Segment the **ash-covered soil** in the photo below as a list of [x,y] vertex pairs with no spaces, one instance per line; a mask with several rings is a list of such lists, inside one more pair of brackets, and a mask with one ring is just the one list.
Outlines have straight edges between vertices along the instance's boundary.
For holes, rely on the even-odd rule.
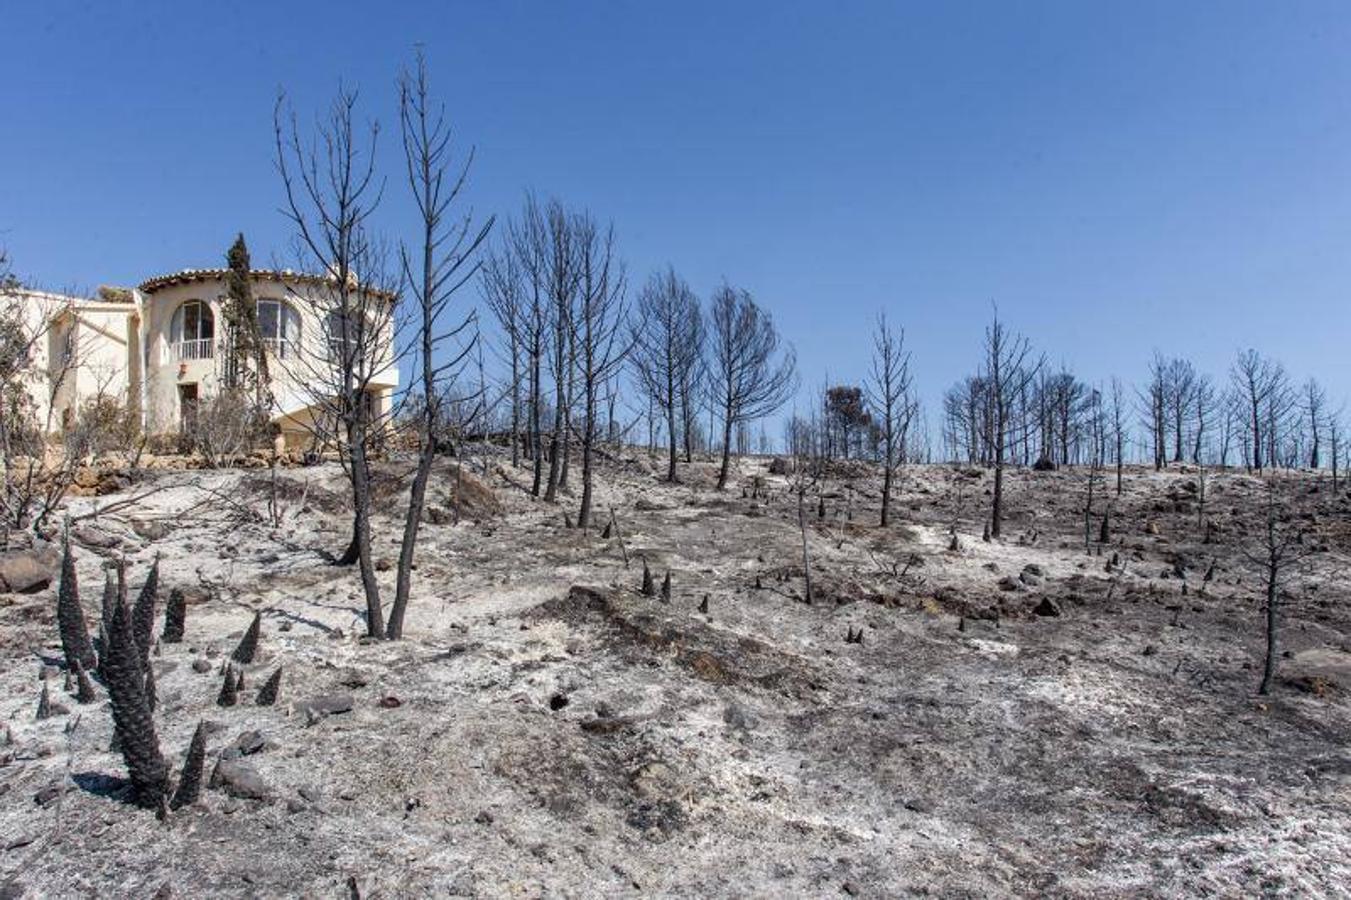
[[[105,698],[82,706],[63,691],[54,591],[0,597],[0,709],[8,733],[0,753],[0,894],[6,897],[123,896],[764,896],[1344,896],[1351,881],[1351,619],[1347,604],[1351,500],[1312,475],[1277,477],[1284,517],[1325,548],[1286,585],[1281,677],[1272,696],[1257,696],[1264,642],[1260,576],[1240,556],[1260,538],[1266,483],[1239,473],[1208,474],[1205,518],[1199,517],[1197,472],[1128,470],[1121,498],[1098,486],[1095,510],[1113,502],[1110,542],[1084,550],[1084,472],[1012,473],[1003,539],[980,539],[992,473],[942,465],[904,469],[891,527],[877,527],[878,474],[864,465],[841,466],[806,506],[814,602],[806,604],[796,500],[763,459],[745,459],[733,489],[715,492],[711,462],[688,467],[683,485],[663,485],[644,455],[601,468],[597,509],[616,511],[619,536],[565,529],[564,510],[527,497],[528,473],[495,462],[479,484],[439,468],[421,543],[405,642],[365,642],[357,573],[325,561],[346,543],[344,486],[335,467],[284,471],[272,522],[266,472],[162,472],[132,487],[160,492],[76,524],[86,618],[96,628],[105,556],[126,554],[133,594],[158,554],[163,586],[189,592],[185,643],[161,645],[154,659],[160,743],[176,771],[198,721],[210,723],[208,771],[223,753],[239,777],[164,821],[127,803]],[[257,610],[263,612],[262,660],[249,666],[239,706],[219,707],[220,669]],[[389,464],[375,542],[389,599],[399,531],[396,466]],[[278,706],[255,706],[256,691],[279,664],[284,672]],[[43,676],[65,713],[34,719]],[[69,502],[76,517],[120,502],[128,493]],[[348,697],[350,712],[307,713],[307,701]],[[659,594],[640,594],[644,560]]]

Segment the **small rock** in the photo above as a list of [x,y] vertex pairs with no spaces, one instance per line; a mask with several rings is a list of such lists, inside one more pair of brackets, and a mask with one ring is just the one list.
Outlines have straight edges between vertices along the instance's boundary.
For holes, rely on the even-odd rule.
[[476,824],[483,825],[491,825],[494,821],[494,817],[488,810],[482,810],[475,816],[474,821]]
[[48,785],[38,790],[34,796],[34,802],[40,806],[46,806],[58,798],[65,790],[65,785],[61,781]]
[[210,788],[224,791],[227,795],[241,799],[265,800],[269,798],[270,793],[264,781],[255,769],[241,762],[222,759],[213,770],[210,780]]
[[212,671],[213,665],[205,658],[199,657],[193,661],[192,666],[193,671],[202,674],[208,673]]
[[355,702],[351,694],[343,693],[338,693],[317,696],[298,704],[297,709],[302,712],[319,716],[345,713],[351,711]]

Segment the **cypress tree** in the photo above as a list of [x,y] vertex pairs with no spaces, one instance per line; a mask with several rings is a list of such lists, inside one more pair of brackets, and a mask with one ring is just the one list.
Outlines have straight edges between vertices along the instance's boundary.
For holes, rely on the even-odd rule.
[[646,560],[644,558],[644,565],[641,592],[644,596],[655,596],[656,590],[652,576]]
[[278,697],[282,674],[282,668],[279,666],[268,679],[258,693],[255,703],[260,706],[267,706],[274,705]]
[[145,678],[140,663],[139,650],[132,632],[131,615],[124,602],[118,602],[108,632],[109,644],[105,669],[107,688],[111,699],[116,739],[120,744],[133,788],[135,800],[140,806],[155,809],[167,788],[167,767],[161,753],[145,691]]
[[173,588],[169,594],[165,615],[165,621],[161,639],[165,643],[178,643],[183,640],[184,634],[186,607],[186,597],[180,588]]
[[171,803],[171,808],[176,810],[196,802],[200,797],[204,767],[206,744],[205,724],[200,721],[194,732],[180,775],[179,781]]
[[668,570],[665,575],[661,590],[661,598],[663,602],[669,603],[671,599],[672,583],[670,571]]
[[58,604],[57,615],[61,641],[68,671],[78,664],[90,666],[96,665],[96,657],[90,640],[78,590],[78,582],[68,534],[64,540],[63,557],[58,592]]
[[248,664],[253,662],[256,655],[261,626],[261,613],[256,611],[255,616],[236,649],[232,654],[231,659],[242,664]]
[[42,686],[35,717],[38,720],[44,720],[52,716],[48,685],[44,679]]
[[253,375],[257,404],[261,408],[265,405],[267,386],[270,380],[265,347],[262,342],[250,277],[251,264],[250,255],[242,232],[227,252],[226,259],[227,264],[226,285],[227,300],[224,311],[231,343],[226,362],[225,383],[228,388],[243,387],[245,374],[251,361],[255,367]]

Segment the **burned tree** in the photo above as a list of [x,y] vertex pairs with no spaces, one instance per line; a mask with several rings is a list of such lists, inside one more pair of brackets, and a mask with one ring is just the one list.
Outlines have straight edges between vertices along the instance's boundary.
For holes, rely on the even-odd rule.
[[1034,381],[1042,363],[1042,359],[1033,357],[1030,342],[1024,337],[1007,331],[996,311],[992,323],[986,330],[982,378],[986,386],[992,426],[991,437],[993,455],[994,479],[990,524],[991,538],[1000,538],[1003,518],[1003,500],[1007,447],[1010,441],[1027,423],[1014,418],[1015,403],[1018,397]]
[[731,444],[734,427],[770,414],[782,406],[797,387],[796,358],[791,346],[781,349],[779,335],[768,312],[761,309],[748,292],[725,285],[715,292],[710,308],[711,340],[708,370],[711,401],[717,405],[722,417],[722,457],[717,487],[725,490],[730,470]]
[[1307,540],[1306,528],[1283,515],[1274,482],[1268,479],[1264,520],[1258,544],[1242,551],[1248,562],[1262,574],[1265,592],[1265,656],[1262,679],[1258,689],[1260,694],[1268,694],[1273,684],[1277,669],[1283,587],[1309,557],[1317,552],[1315,545]]
[[276,159],[285,194],[284,213],[295,228],[300,268],[321,273],[305,301],[314,306],[326,332],[305,342],[285,363],[293,382],[303,386],[314,415],[315,438],[337,450],[351,489],[353,510],[351,542],[338,562],[347,565],[358,562],[366,605],[367,635],[384,636],[384,620],[370,540],[371,494],[370,456],[384,441],[390,422],[390,411],[379,407],[375,385],[399,364],[391,350],[398,295],[384,283],[384,247],[370,234],[370,220],[380,201],[382,189],[375,170],[374,152],[378,126],[372,126],[368,136],[360,136],[355,120],[357,95],[345,89],[337,96],[309,144],[302,142],[294,114],[279,99],[274,115]]
[[871,378],[867,384],[868,398],[880,421],[882,445],[883,481],[881,502],[880,525],[885,528],[889,523],[889,510],[895,472],[906,457],[906,444],[910,423],[917,410],[918,404],[911,392],[910,352],[904,348],[904,330],[892,330],[883,313],[878,319],[874,333],[874,347]]
[[582,422],[580,433],[583,482],[576,527],[586,529],[590,524],[593,493],[593,456],[599,436],[598,419],[598,398],[603,385],[622,366],[630,347],[624,328],[625,312],[623,267],[615,257],[613,227],[607,227],[602,234],[591,217],[583,215],[576,218],[573,225],[579,274],[579,296],[571,322],[570,343],[575,349],[575,368],[581,392]]
[[[440,399],[452,390],[460,369],[477,342],[476,319],[469,313],[450,326],[443,319],[456,293],[478,271],[475,256],[494,222],[491,218],[476,228],[470,215],[455,215],[452,210],[464,186],[473,157],[471,150],[461,167],[452,171],[451,132],[442,109],[432,104],[425,61],[419,56],[415,74],[405,73],[400,83],[400,119],[407,176],[419,216],[419,245],[416,256],[405,247],[400,254],[404,281],[417,308],[414,343],[409,354],[416,368],[421,399],[417,431],[419,444],[418,463],[411,487],[396,573],[396,588],[384,637],[400,640],[411,588],[411,574],[428,483],[436,451],[435,430],[441,415]],[[439,361],[433,357],[438,351],[445,357]]]
[[645,394],[665,417],[668,449],[666,481],[677,482],[677,461],[678,435],[685,432],[687,461],[693,450],[688,433],[693,420],[690,392],[697,379],[702,331],[702,317],[696,295],[671,267],[665,271],[654,274],[640,292],[632,328],[633,352],[632,357],[633,369]]

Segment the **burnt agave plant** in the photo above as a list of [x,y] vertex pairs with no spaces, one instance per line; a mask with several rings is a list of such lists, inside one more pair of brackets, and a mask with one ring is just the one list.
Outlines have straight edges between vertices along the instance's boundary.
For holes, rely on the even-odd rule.
[[267,706],[274,705],[278,697],[282,674],[282,668],[279,666],[268,679],[258,693],[255,703],[260,706]]
[[116,736],[130,776],[135,800],[142,807],[156,809],[167,789],[167,765],[162,757],[145,688],[145,677],[140,661],[140,653],[132,632],[131,615],[124,602],[118,602],[108,629],[109,641],[105,667],[106,684],[111,701]]
[[170,806],[176,810],[194,803],[199,799],[201,791],[206,747],[206,737],[204,723],[199,722],[194,732]]
[[179,643],[183,641],[186,609],[186,597],[180,588],[173,588],[169,594],[165,614],[165,620],[161,638],[163,643]]
[[134,637],[140,652],[141,660],[143,667],[148,661],[153,640],[153,627],[158,599],[159,563],[158,557],[153,564],[135,603],[132,620]]
[[68,671],[79,665],[92,668],[96,663],[96,657],[89,636],[79,596],[77,576],[68,536],[64,543],[62,566],[59,584],[57,615],[61,641]]
[[226,707],[235,706],[238,698],[238,687],[233,666],[228,666],[225,671],[224,680],[216,701],[218,706]]
[[87,704],[95,701],[97,696],[91,680],[83,665],[76,661],[75,666],[75,675],[77,690],[76,699],[79,704]]
[[254,618],[237,647],[232,654],[231,659],[242,664],[248,664],[253,662],[257,651],[261,628],[261,613],[256,613]]

